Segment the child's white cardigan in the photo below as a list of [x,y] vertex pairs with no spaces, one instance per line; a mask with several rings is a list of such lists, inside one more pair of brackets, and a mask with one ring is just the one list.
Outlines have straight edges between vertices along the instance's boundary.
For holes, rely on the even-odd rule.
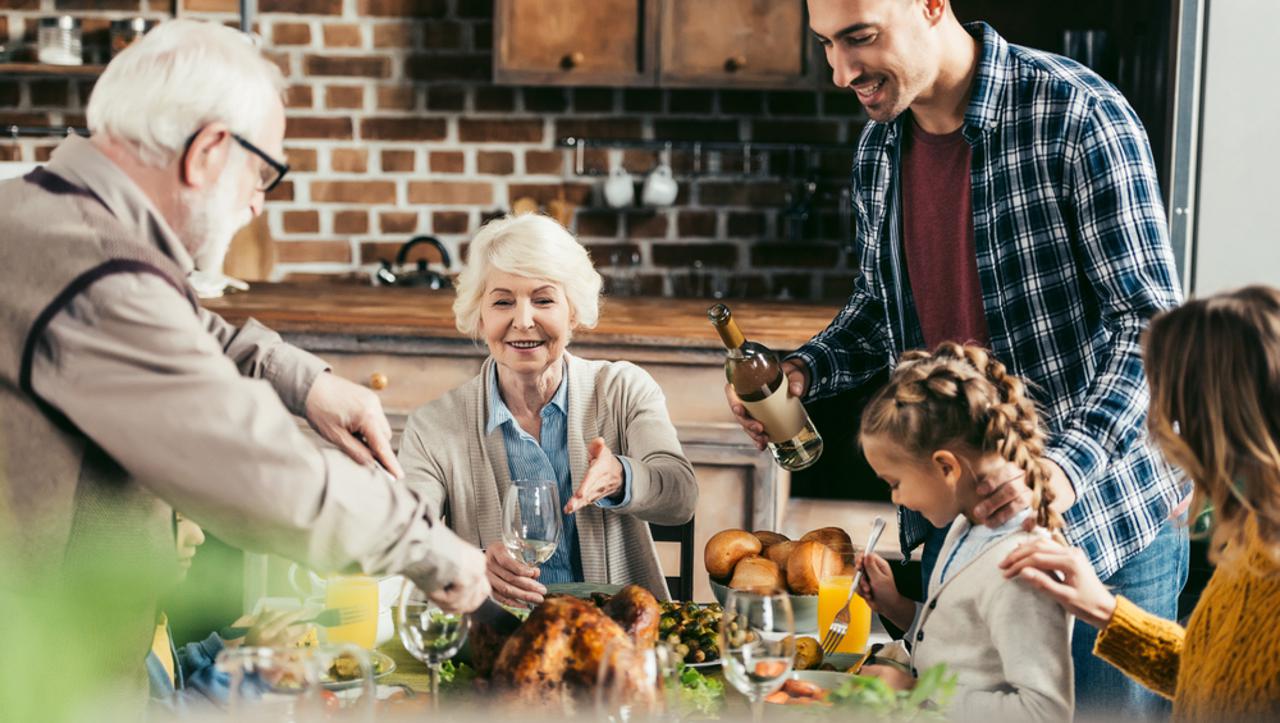
[[1022,542],[1038,538],[1020,530],[997,540],[962,567],[948,571],[948,578],[939,587],[937,579],[942,567],[970,524],[962,515],[952,526],[938,558],[929,587],[934,592],[926,603],[917,605],[917,615],[907,638],[912,652],[912,663],[917,676],[935,664],[944,663],[959,680],[948,718],[998,723],[1005,721],[1070,721],[1075,707],[1071,645],[1073,618],[1060,605],[1016,580],[1005,580],[998,564]]

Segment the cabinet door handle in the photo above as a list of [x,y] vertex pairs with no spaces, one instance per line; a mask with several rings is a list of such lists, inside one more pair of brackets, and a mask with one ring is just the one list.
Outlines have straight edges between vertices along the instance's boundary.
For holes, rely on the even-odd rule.
[[375,390],[381,390],[386,388],[389,384],[389,380],[387,376],[380,372],[376,372],[370,375],[369,386]]
[[736,72],[747,66],[747,60],[745,56],[741,55],[737,55],[727,59],[724,64],[725,70],[729,72]]
[[578,50],[574,52],[565,54],[561,60],[561,67],[566,70],[571,70],[579,66],[584,62],[585,58],[584,54]]

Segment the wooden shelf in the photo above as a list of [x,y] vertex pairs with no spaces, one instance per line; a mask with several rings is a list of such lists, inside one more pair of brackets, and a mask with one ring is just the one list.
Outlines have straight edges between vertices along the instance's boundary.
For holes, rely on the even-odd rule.
[[61,76],[84,77],[95,77],[101,74],[105,67],[104,65],[60,65],[36,63],[0,63],[0,77],[7,76]]

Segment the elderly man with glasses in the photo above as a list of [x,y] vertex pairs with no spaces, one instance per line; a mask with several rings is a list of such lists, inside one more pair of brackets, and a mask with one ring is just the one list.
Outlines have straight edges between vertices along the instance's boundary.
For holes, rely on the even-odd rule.
[[[253,321],[237,328],[197,305],[186,278],[193,269],[219,263],[234,233],[263,209],[264,195],[284,177],[282,77],[240,33],[220,25],[177,20],[162,24],[111,62],[96,85],[86,109],[91,138],[68,137],[45,167],[0,185],[0,392],[0,595],[34,595],[29,573],[54,571],[63,593],[94,602],[78,629],[133,645],[137,653],[100,662],[144,683],[143,661],[154,629],[155,596],[176,576],[171,507],[244,549],[273,551],[321,570],[404,573],[447,609],[474,610],[489,592],[483,555],[430,516],[424,501],[373,463],[400,475],[385,416],[374,394],[327,372],[324,363]],[[291,415],[304,415],[318,432],[342,450],[320,449],[306,439]],[[123,595],[127,604],[105,604]],[[80,648],[98,650],[87,638]]]

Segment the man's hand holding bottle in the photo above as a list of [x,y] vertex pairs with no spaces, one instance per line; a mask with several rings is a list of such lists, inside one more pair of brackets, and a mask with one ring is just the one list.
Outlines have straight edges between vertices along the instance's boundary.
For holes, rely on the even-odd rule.
[[[725,392],[729,407],[736,420],[755,444],[758,450],[764,450],[769,440],[764,430],[764,425],[750,416],[730,383],[726,383]],[[789,395],[796,398],[803,398],[809,386],[809,373],[803,362],[797,359],[791,359],[781,362],[782,369],[788,380]]]

